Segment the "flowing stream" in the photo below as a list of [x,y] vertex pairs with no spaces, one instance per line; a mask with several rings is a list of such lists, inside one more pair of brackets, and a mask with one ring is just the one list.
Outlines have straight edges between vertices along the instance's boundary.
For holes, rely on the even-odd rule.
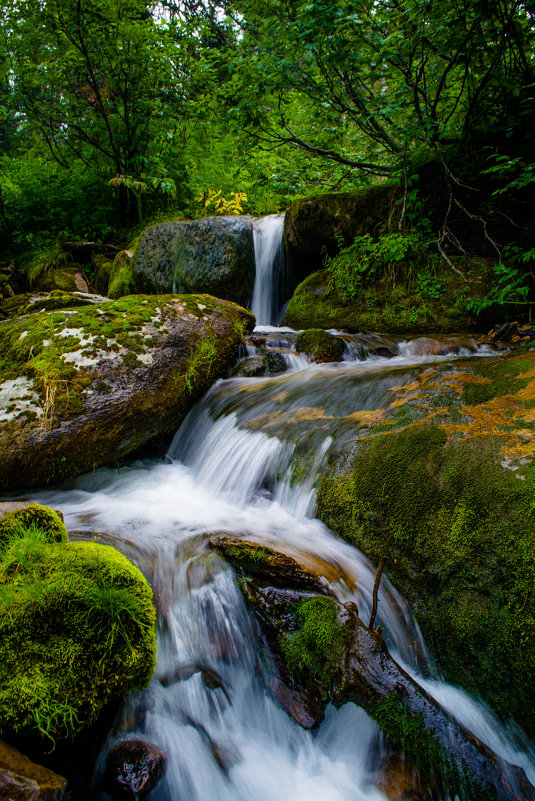
[[[132,696],[109,741],[137,733],[160,745],[168,757],[167,773],[150,797],[156,801],[372,801],[386,798],[380,788],[385,758],[383,741],[377,725],[355,704],[328,708],[324,722],[314,731],[304,731],[279,706],[274,691],[278,678],[275,663],[261,643],[255,622],[247,610],[230,567],[206,545],[210,536],[221,531],[277,547],[326,577],[339,600],[355,600],[365,621],[369,614],[375,569],[359,551],[337,538],[314,516],[316,483],[332,448],[366,430],[366,419],[383,406],[392,389],[410,383],[430,362],[457,358],[454,354],[484,356],[473,341],[449,348],[428,338],[405,344],[372,336],[347,336],[343,363],[316,366],[295,352],[295,332],[269,327],[277,313],[277,294],[273,289],[273,267],[280,244],[282,217],[275,216],[261,222],[255,244],[260,262],[254,305],[264,327],[257,330],[244,350],[244,358],[262,349],[284,355],[285,372],[258,378],[232,378],[218,382],[191,411],[176,434],[165,458],[140,461],[118,470],[101,469],[60,488],[31,496],[63,511],[68,528],[116,545],[138,565],[152,584],[159,614],[158,665],[149,689]],[[528,745],[514,732],[503,729],[485,706],[441,681],[434,669],[417,626],[402,596],[383,578],[377,619],[391,653],[445,706],[503,758],[522,766],[535,782],[535,761]]]
[[[160,745],[169,757],[168,773],[150,797],[160,801],[349,801],[385,798],[376,785],[382,769],[382,741],[377,725],[353,704],[330,709],[317,731],[304,731],[280,708],[272,691],[277,672],[268,655],[259,656],[258,632],[246,609],[231,569],[205,545],[211,533],[224,531],[276,546],[326,575],[339,599],[356,599],[363,619],[368,617],[375,569],[359,551],[336,538],[314,516],[314,487],[333,443],[356,431],[352,414],[357,410],[372,411],[381,406],[391,387],[410,383],[417,372],[442,356],[410,356],[410,346],[402,344],[393,358],[373,357],[330,365],[309,365],[271,377],[220,380],[184,420],[165,459],[139,462],[119,470],[100,469],[62,489],[39,493],[39,500],[63,510],[69,528],[102,533],[103,541],[114,543],[138,564],[153,585],[160,617],[157,672],[148,690],[131,698],[123,721],[111,737],[138,732]],[[534,775],[530,754],[482,705],[438,680],[406,603],[386,580],[382,582],[378,618],[391,651],[440,701],[505,758]]]

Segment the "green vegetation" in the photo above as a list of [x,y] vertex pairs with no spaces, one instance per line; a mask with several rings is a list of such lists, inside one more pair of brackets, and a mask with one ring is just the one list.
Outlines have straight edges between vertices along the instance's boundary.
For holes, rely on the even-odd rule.
[[297,624],[296,630],[280,636],[278,643],[290,675],[299,683],[307,688],[318,692],[323,699],[328,698],[338,669],[347,635],[346,629],[338,621],[339,606],[333,599],[325,597],[317,597],[300,603],[294,611]]
[[296,342],[297,350],[310,356],[317,362],[329,362],[340,361],[342,357],[344,349],[344,344],[343,340],[330,334],[322,329],[308,329],[298,334]]
[[19,536],[21,531],[34,526],[44,537],[46,541],[64,543],[68,541],[67,531],[63,521],[58,512],[42,505],[33,503],[24,509],[7,512],[0,520],[0,543],[6,543],[10,540]]
[[387,554],[389,575],[396,587],[411,601],[429,647],[449,681],[481,694],[504,718],[513,715],[531,734],[535,729],[535,718],[525,703],[535,678],[535,611],[532,589],[535,578],[535,538],[533,524],[534,466],[522,467],[521,478],[500,465],[500,450],[505,434],[464,441],[449,439],[443,427],[397,421],[406,427],[391,433],[379,433],[357,444],[351,466],[322,479],[319,492],[319,515],[335,532],[363,550],[375,562]]
[[69,543],[64,533],[60,541],[51,538],[50,521],[57,526],[60,519],[56,513],[36,504],[26,509],[11,513],[0,540],[0,731],[2,735],[40,733],[53,748],[58,739],[73,737],[94,721],[107,703],[119,700],[124,693],[147,684],[155,667],[155,615],[150,588],[140,572],[114,548],[94,543]]

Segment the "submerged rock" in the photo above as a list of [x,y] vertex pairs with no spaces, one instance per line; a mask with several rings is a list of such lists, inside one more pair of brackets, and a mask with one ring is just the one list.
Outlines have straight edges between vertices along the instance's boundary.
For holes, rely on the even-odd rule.
[[35,763],[15,748],[7,743],[0,740],[0,800],[5,801],[61,801],[66,787],[66,780],[62,777],[48,769]]
[[36,313],[0,323],[0,484],[4,490],[50,484],[90,470],[108,462],[114,462],[157,436],[173,434],[186,412],[217,377],[224,375],[235,356],[244,331],[252,326],[254,317],[234,304],[206,296],[131,296],[115,302],[105,301],[78,309]]
[[154,670],[156,654],[155,612],[150,587],[138,569],[114,548],[92,542],[69,542],[63,523],[56,512],[37,503],[23,509],[7,513],[0,522],[0,574],[4,577],[0,599],[0,733],[4,736],[41,737],[49,750],[59,740],[70,739],[93,723],[107,704],[119,701],[127,691],[147,686]]
[[252,218],[234,216],[208,218],[187,222],[167,222],[147,229],[141,236],[133,263],[133,281],[138,291],[160,293],[176,291],[207,293],[248,306],[251,300],[254,283],[255,268],[252,223]]
[[103,789],[118,801],[142,801],[156,786],[164,774],[166,763],[166,757],[162,750],[154,744],[138,738],[129,738],[117,742],[110,748],[106,760],[103,779]]
[[317,515],[337,534],[361,549],[375,564],[387,554],[389,578],[412,604],[427,644],[447,680],[479,694],[504,718],[512,717],[532,736],[535,732],[535,713],[531,700],[535,676],[535,578],[533,510],[535,479],[535,436],[533,406],[535,402],[535,350],[524,349],[509,355],[429,365],[363,437],[347,446],[320,480]]

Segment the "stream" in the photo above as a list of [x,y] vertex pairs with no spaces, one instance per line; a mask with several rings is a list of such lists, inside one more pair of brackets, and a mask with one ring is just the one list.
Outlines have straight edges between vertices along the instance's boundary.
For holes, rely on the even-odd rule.
[[[385,757],[384,741],[378,726],[355,704],[327,708],[325,719],[317,729],[306,732],[283,711],[272,692],[277,667],[264,648],[259,649],[259,631],[244,602],[231,568],[206,543],[214,533],[223,532],[276,547],[325,576],[339,600],[355,600],[363,620],[368,618],[376,568],[356,549],[337,538],[315,517],[315,487],[332,449],[365,432],[367,422],[397,387],[410,383],[429,364],[463,357],[484,358],[487,351],[470,342],[453,353],[437,354],[437,341],[400,342],[372,336],[348,336],[342,363],[315,365],[295,351],[295,333],[271,326],[280,304],[274,293],[259,316],[261,324],[243,350],[242,357],[268,351],[281,355],[287,371],[253,378],[233,377],[217,382],[185,419],[164,458],[139,461],[119,470],[101,469],[54,490],[32,493],[32,498],[63,511],[68,529],[84,537],[97,536],[119,548],[137,564],[153,586],[159,619],[157,670],[148,690],[131,696],[107,745],[126,734],[139,734],[159,745],[168,756],[167,774],[150,796],[154,801],[352,801],[384,799],[381,778]],[[506,760],[522,767],[535,785],[535,757],[528,742],[512,727],[502,727],[487,706],[440,680],[407,604],[386,578],[382,578],[377,619],[390,652],[446,709]],[[270,292],[271,277],[259,297]],[[394,355],[377,355],[383,347]]]

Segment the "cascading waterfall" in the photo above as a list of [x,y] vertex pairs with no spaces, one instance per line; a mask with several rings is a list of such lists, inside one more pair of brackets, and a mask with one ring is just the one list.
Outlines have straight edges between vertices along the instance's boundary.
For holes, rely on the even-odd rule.
[[[108,539],[140,565],[152,584],[160,616],[157,671],[148,691],[133,696],[110,740],[122,737],[128,720],[129,734],[139,733],[161,746],[169,758],[166,776],[150,796],[156,801],[385,801],[376,783],[383,764],[382,738],[375,722],[353,704],[327,709],[325,720],[314,733],[300,728],[278,705],[273,690],[278,675],[268,652],[260,656],[258,635],[229,566],[205,544],[213,533],[224,532],[277,547],[307,563],[332,567],[331,586],[339,600],[356,600],[363,620],[369,615],[375,570],[362,553],[334,536],[313,514],[315,483],[331,447],[346,436],[348,421],[355,409],[378,410],[392,387],[407,384],[436,356],[414,356],[406,349],[406,355],[333,365],[316,365],[270,378],[232,379],[220,382],[193,408],[177,433],[165,461],[147,460],[116,471],[105,468],[75,481],[69,488],[40,493],[39,500],[63,511],[69,528],[109,532]],[[403,599],[385,578],[381,586],[378,618],[389,649],[425,687],[504,758],[522,766],[534,781],[533,757],[517,736],[505,731],[482,705],[440,681],[434,672],[418,629]],[[295,463],[307,465],[300,480]]]
[[284,271],[285,265],[283,246],[283,240],[284,214],[279,215],[270,215],[255,221],[253,228],[255,263],[256,272],[252,306],[252,310],[256,318],[257,325],[269,325],[277,323],[283,300],[280,294],[284,291],[285,279]]

